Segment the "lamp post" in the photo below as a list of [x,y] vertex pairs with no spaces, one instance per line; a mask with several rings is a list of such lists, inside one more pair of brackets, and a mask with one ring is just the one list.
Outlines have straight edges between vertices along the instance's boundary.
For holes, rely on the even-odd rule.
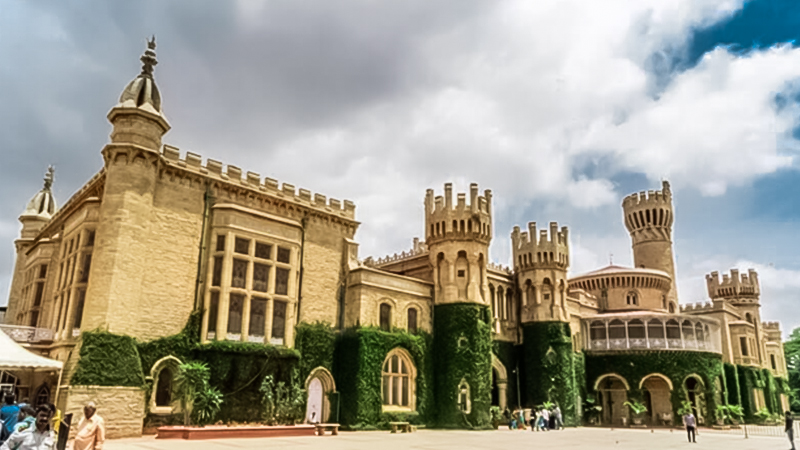
[[521,411],[522,408],[521,401],[520,385],[519,372],[519,367],[517,362],[516,368],[512,371],[516,374],[516,387],[518,403],[518,407]]

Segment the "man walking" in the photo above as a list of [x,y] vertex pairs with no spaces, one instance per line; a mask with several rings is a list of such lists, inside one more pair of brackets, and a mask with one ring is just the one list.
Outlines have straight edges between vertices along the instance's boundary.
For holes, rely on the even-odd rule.
[[793,429],[793,418],[790,411],[785,411],[785,431],[790,442],[792,446],[790,450],[795,450],[794,439],[793,441],[794,436]]
[[101,450],[105,439],[105,432],[104,421],[100,416],[96,414],[96,406],[94,402],[88,402],[84,408],[84,416],[78,425],[77,432],[73,445],[73,450]]
[[687,431],[687,435],[690,443],[696,443],[695,437],[696,429],[696,420],[691,410],[689,410],[683,417],[683,422],[685,427]]
[[36,419],[34,427],[28,428],[12,434],[0,448],[0,450],[51,450],[55,449],[55,436],[50,427],[50,409],[45,405],[40,405],[36,410]]
[[555,429],[557,430],[561,430],[564,428],[563,419],[562,413],[559,406],[557,405],[556,405],[554,410],[555,420]]

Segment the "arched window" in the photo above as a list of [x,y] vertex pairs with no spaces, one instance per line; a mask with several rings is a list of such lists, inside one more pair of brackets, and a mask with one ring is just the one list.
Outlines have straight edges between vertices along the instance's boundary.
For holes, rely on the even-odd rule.
[[457,398],[459,411],[460,411],[468,415],[471,411],[471,400],[470,389],[469,385],[463,377],[458,388],[458,396]]
[[639,304],[638,300],[638,296],[636,292],[635,291],[631,291],[627,293],[626,297],[626,301],[628,305],[637,305]]
[[609,333],[609,339],[626,339],[625,324],[621,320],[615,319],[610,322],[608,327]]
[[665,337],[664,332],[664,328],[663,324],[660,320],[656,319],[652,319],[647,323],[648,329],[648,335],[649,339],[664,339]]
[[402,409],[415,410],[415,393],[416,371],[415,367],[408,352],[401,348],[396,348],[389,353],[384,361],[382,368],[382,399],[384,408],[393,409]]
[[497,301],[495,293],[495,289],[493,285],[489,284],[490,297],[491,301],[492,315],[493,318],[497,318],[499,317],[498,312]]
[[680,327],[677,321],[672,319],[666,322],[666,331],[667,339],[674,340],[681,340]]
[[592,340],[606,340],[606,331],[605,324],[600,321],[592,321],[590,328],[590,336]]
[[408,333],[416,333],[418,329],[417,317],[417,309],[412,307],[408,309],[407,317],[408,329]]
[[497,293],[497,297],[498,307],[500,311],[500,317],[503,321],[508,319],[507,314],[507,310],[505,300],[505,296],[502,287],[498,287]]
[[646,337],[645,330],[645,325],[640,319],[635,319],[628,322],[628,330],[629,344],[631,348],[646,348],[647,344],[645,338]]
[[162,406],[166,407],[170,406],[172,402],[173,380],[173,374],[171,369],[167,366],[162,369],[157,378],[157,382],[155,398],[156,406]]
[[506,292],[506,307],[507,305],[506,317],[512,321],[514,317],[514,300],[513,291],[509,288]]
[[379,316],[379,320],[380,328],[384,331],[391,331],[391,306],[387,303],[382,303],[380,306]]
[[674,303],[670,302],[669,305],[668,310],[669,308],[669,313],[675,313],[675,307]]
[[753,319],[751,313],[747,312],[745,318],[746,316],[746,321],[752,324],[753,323]]
[[47,384],[42,384],[37,391],[34,405],[36,406],[49,403],[50,401],[50,390]]

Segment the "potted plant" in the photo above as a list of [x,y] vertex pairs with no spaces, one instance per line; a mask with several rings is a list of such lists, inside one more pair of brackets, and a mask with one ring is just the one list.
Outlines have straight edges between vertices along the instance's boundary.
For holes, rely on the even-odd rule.
[[499,426],[501,419],[501,412],[499,407],[497,406],[491,406],[489,412],[490,410],[491,422],[493,427],[496,431],[499,427]]
[[729,410],[728,405],[717,405],[715,409],[716,427],[728,429],[726,423],[729,418]]
[[640,426],[643,422],[643,414],[647,412],[647,407],[642,403],[636,400],[624,402],[624,405],[628,407],[630,411],[633,415],[632,421],[634,425]]
[[596,398],[589,396],[584,400],[584,407],[583,405],[584,414],[587,420],[590,425],[595,425],[599,422],[599,418],[602,411],[602,407],[597,402]]
[[738,405],[728,405],[727,410],[728,408],[728,416],[731,423],[734,428],[738,428],[740,423],[743,419],[744,413],[742,406]]

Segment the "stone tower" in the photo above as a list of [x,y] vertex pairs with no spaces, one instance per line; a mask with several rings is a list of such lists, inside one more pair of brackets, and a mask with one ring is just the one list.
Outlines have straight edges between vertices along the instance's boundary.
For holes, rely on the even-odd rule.
[[674,259],[672,247],[672,226],[674,219],[670,186],[666,180],[662,182],[663,187],[661,191],[652,190],[627,196],[623,201],[624,221],[632,240],[634,267],[660,270],[667,273],[671,278],[671,287],[667,297],[668,302],[673,304],[677,307],[678,302],[675,276]]
[[116,106],[109,111],[108,118],[113,127],[110,137],[111,141],[103,149],[105,183],[94,250],[95,255],[91,270],[91,282],[88,286],[84,316],[85,329],[103,328],[116,333],[133,334],[133,323],[126,312],[138,309],[145,275],[143,268],[148,266],[146,242],[150,226],[163,135],[171,128],[161,111],[161,97],[152,74],[156,64],[155,39],[149,41],[141,60],[143,64],[141,73],[125,87]]
[[[754,342],[748,340],[748,346],[750,351],[748,356],[756,358],[760,361],[764,361],[766,357],[766,350],[763,346],[763,339],[764,332],[760,315],[760,286],[757,272],[753,269],[749,269],[746,274],[740,273],[738,269],[731,269],[729,274],[723,274],[720,281],[720,274],[716,271],[706,275],[707,290],[709,297],[714,303],[721,302],[727,303],[735,307],[742,315],[742,319],[750,323],[753,327]],[[736,336],[731,336],[733,345],[739,347],[740,343]]]
[[557,222],[551,222],[548,237],[548,230],[540,230],[537,235],[536,222],[529,222],[528,231],[522,232],[515,226],[511,235],[513,256],[522,306],[521,320],[523,324],[538,321],[569,321],[566,306],[567,270],[569,266],[568,228],[563,226],[559,232]]
[[44,178],[44,186],[28,203],[19,220],[22,225],[20,236],[15,242],[16,258],[9,294],[8,309],[5,320],[12,324],[15,319],[22,300],[23,272],[26,265],[26,255],[39,232],[48,224],[57,210],[56,203],[51,190],[54,177],[54,170],[51,165],[48,169]]
[[491,347],[492,343],[486,267],[492,232],[491,209],[491,191],[487,190],[480,197],[477,184],[470,184],[469,204],[465,193],[458,193],[455,205],[453,201],[452,183],[445,184],[444,196],[435,197],[432,189],[427,190],[425,201],[425,219],[426,241],[434,276],[434,378],[436,397],[436,419],[440,427],[465,427],[467,423],[477,427],[486,427],[490,425],[489,409],[491,402]]
[[575,424],[577,419],[575,408],[575,383],[572,374],[574,367],[572,340],[566,301],[567,289],[567,270],[569,266],[569,253],[568,230],[566,225],[559,230],[557,222],[551,222],[548,230],[537,231],[536,222],[529,222],[527,231],[522,232],[515,226],[511,234],[513,257],[518,289],[521,296],[522,357],[524,368],[524,404],[530,408],[548,401],[560,404],[566,424]]

